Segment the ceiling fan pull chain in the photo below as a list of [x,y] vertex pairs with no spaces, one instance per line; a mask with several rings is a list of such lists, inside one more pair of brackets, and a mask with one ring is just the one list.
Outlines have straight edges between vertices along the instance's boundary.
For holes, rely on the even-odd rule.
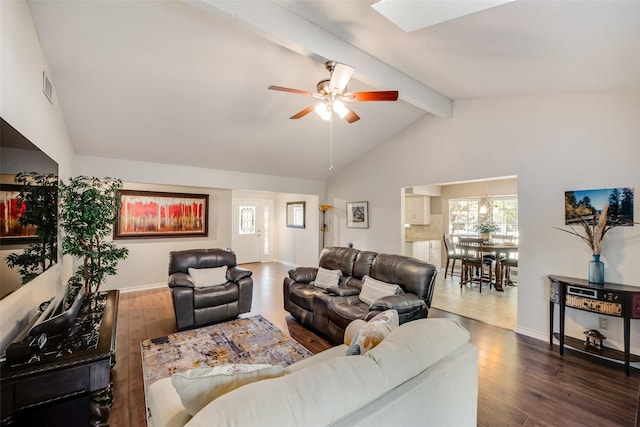
[[330,132],[329,139],[329,171],[332,172],[334,167],[333,162],[333,115],[332,113],[329,122],[329,134]]

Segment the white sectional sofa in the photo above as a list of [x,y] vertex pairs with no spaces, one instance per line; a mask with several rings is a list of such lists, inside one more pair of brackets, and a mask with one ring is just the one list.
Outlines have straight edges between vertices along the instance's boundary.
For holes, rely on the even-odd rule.
[[214,400],[192,417],[185,411],[169,377],[150,385],[147,397],[154,427],[175,426],[257,426],[261,427],[312,426],[477,426],[478,362],[477,350],[469,341],[469,333],[456,322],[442,317],[408,322],[395,329],[378,345],[363,355],[345,356],[347,346],[340,345],[286,367],[286,375],[245,385]]

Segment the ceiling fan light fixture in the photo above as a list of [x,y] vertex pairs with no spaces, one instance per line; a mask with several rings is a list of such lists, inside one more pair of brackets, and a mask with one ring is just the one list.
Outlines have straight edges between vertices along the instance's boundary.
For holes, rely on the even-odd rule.
[[330,120],[331,116],[331,110],[328,104],[321,102],[315,107],[315,111],[323,120],[328,121]]
[[332,108],[335,113],[339,115],[340,118],[344,118],[345,116],[348,112],[348,110],[344,104],[341,100],[334,100],[332,104]]

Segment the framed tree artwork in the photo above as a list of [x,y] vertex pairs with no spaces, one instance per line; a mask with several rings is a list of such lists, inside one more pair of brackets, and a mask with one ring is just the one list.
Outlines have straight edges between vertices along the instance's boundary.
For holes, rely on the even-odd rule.
[[361,201],[359,202],[347,202],[346,212],[347,214],[347,228],[369,228],[369,222],[368,201]]
[[120,206],[114,231],[114,239],[177,237],[208,237],[209,194],[198,194],[121,190],[119,195],[120,199]]

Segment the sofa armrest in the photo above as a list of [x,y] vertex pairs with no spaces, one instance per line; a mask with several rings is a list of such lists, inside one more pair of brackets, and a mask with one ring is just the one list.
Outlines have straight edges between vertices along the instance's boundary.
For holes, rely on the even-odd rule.
[[238,267],[234,267],[228,268],[227,275],[228,280],[232,282],[237,282],[241,279],[249,277],[253,276],[252,275],[252,271],[249,270],[244,268]]
[[299,267],[288,272],[290,278],[299,283],[309,283],[315,280],[317,274],[318,268],[314,267]]
[[187,273],[178,272],[170,275],[168,279],[168,284],[170,288],[179,287],[184,287],[193,288],[195,287],[195,283],[191,277]]
[[238,306],[240,313],[246,313],[251,311],[253,290],[253,279],[249,276],[243,277],[236,282],[238,286],[239,295],[238,302]]
[[345,296],[359,295],[360,291],[357,288],[349,286],[333,286],[326,288],[326,291],[331,294],[342,297]]
[[403,319],[412,320],[418,317],[426,317],[427,311],[427,307],[425,301],[415,294],[409,293],[404,293],[402,294],[394,295],[382,297],[374,302],[370,307],[366,320],[369,320],[379,313],[386,310],[393,309],[397,310],[402,322]]

